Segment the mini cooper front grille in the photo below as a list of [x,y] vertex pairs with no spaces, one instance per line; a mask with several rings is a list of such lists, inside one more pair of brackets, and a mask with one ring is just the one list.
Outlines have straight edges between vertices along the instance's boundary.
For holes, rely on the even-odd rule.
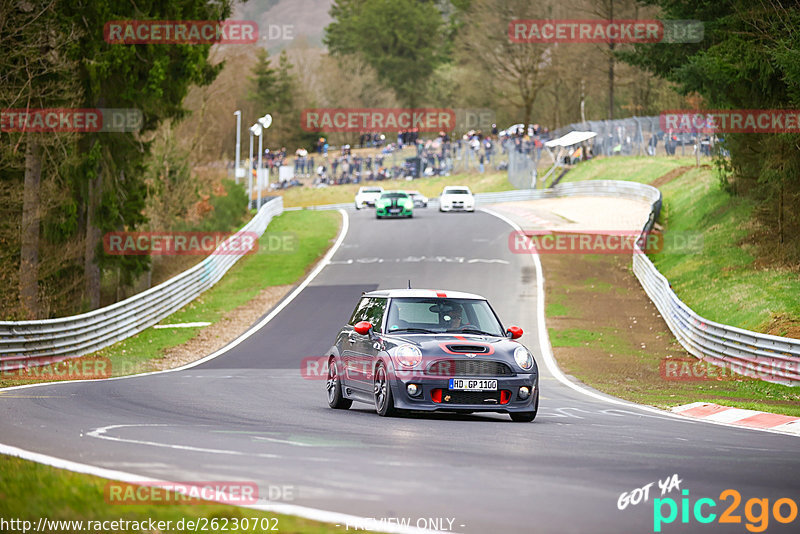
[[447,345],[447,349],[455,353],[473,353],[477,354],[482,353],[486,353],[490,350],[489,346],[483,345],[454,344]]
[[495,361],[483,360],[439,360],[430,365],[425,374],[430,375],[446,377],[457,376],[511,376],[514,374],[510,367],[504,363]]

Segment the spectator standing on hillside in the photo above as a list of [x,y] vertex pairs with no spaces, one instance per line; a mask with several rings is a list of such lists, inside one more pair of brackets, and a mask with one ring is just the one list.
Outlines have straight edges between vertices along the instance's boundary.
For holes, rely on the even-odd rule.
[[647,151],[650,156],[655,156],[657,147],[658,139],[656,134],[653,134],[650,139],[648,143],[648,146]]
[[485,136],[483,143],[484,151],[486,158],[487,163],[491,166],[494,146],[492,139],[492,136]]

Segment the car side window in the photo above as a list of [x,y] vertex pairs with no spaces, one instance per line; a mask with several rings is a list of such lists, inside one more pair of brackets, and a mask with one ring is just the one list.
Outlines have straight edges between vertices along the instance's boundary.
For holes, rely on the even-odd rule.
[[371,323],[376,331],[380,329],[384,312],[386,307],[387,298],[368,298],[364,297],[360,301],[351,318],[349,324],[354,325],[361,321],[367,321]]
[[367,318],[365,319],[371,323],[376,331],[380,331],[381,326],[384,313],[386,308],[387,300],[386,298],[370,298],[367,310]]
[[350,319],[349,324],[354,325],[359,322],[367,319],[367,312],[369,304],[370,298],[363,297],[360,301],[353,313]]

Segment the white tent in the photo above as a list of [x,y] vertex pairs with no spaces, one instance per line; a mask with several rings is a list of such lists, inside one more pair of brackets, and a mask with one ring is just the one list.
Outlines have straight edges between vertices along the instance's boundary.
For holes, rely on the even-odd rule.
[[[546,142],[545,146],[554,162],[553,166],[542,179],[542,183],[545,183],[548,177],[559,167],[563,167],[563,163],[565,155],[572,154],[573,150],[568,150],[569,148],[587,141],[597,136],[597,132],[585,131],[572,131],[561,137]],[[558,154],[554,156],[551,149],[558,148]]]
[[545,146],[549,148],[558,147],[566,148],[567,147],[582,143],[596,136],[597,133],[589,131],[572,131],[567,134],[559,138],[546,142]]

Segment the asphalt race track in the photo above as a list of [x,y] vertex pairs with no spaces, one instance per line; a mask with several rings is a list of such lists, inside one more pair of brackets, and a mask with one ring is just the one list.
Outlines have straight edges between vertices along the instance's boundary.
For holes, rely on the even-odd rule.
[[[485,212],[443,214],[428,208],[410,220],[375,220],[372,210],[350,214],[349,232],[327,267],[267,325],[222,355],[185,370],[114,380],[46,385],[0,393],[0,443],[76,462],[162,480],[183,481],[255,480],[266,498],[270,486],[291,486],[294,491],[288,504],[373,518],[410,518],[413,526],[422,518],[448,518],[457,532],[653,533],[653,499],[661,497],[657,482],[650,488],[649,501],[617,510],[619,495],[677,473],[691,503],[700,498],[714,498],[718,507],[702,510],[720,515],[731,501],[720,502],[720,492],[731,487],[743,497],[734,515],[742,516],[740,524],[700,524],[689,513],[689,522],[664,525],[663,532],[747,532],[744,501],[759,498],[800,500],[800,440],[795,437],[686,420],[585,394],[555,379],[542,357],[537,332],[536,270],[530,256],[512,254],[508,248],[509,224]],[[377,417],[371,406],[356,403],[348,412],[328,409],[323,379],[303,379],[300,369],[304,358],[324,355],[339,328],[348,318],[362,290],[405,287],[409,278],[415,288],[452,289],[486,295],[506,326],[517,324],[526,332],[521,340],[536,355],[542,375],[539,417],[532,423],[513,423],[507,415]],[[785,526],[770,516],[767,532],[797,532],[798,519]],[[680,503],[681,494],[676,488],[666,495]]]

